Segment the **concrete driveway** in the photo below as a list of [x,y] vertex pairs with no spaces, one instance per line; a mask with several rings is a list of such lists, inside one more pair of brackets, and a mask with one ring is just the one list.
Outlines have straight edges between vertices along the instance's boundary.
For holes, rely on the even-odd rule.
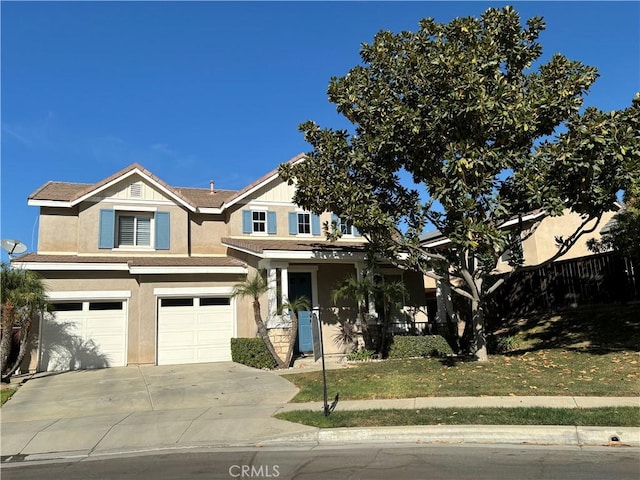
[[254,369],[230,362],[167,366],[136,366],[40,375],[27,381],[1,410],[2,456],[53,454],[61,453],[79,455],[91,453],[188,446],[221,446],[251,444],[289,434],[300,434],[313,429],[272,418],[273,414],[296,394],[297,388],[276,374]]

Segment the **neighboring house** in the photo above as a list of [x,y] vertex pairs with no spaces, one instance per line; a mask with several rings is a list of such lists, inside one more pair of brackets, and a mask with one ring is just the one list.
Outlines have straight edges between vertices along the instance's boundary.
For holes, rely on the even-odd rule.
[[[262,302],[264,317],[276,333],[286,333],[287,319],[276,315],[282,300],[306,294],[314,307],[320,307],[326,351],[330,353],[339,351],[331,340],[341,320],[356,320],[356,305],[349,302],[333,307],[331,292],[346,275],[359,273],[364,267],[364,239],[351,225],[341,225],[344,236],[336,242],[326,241],[321,224],[337,219],[329,212],[318,216],[300,209],[292,201],[294,187],[281,180],[275,170],[239,191],[217,190],[212,181],[209,188],[172,187],[136,163],[95,184],[48,182],[29,196],[27,204],[40,208],[38,250],[13,260],[14,265],[39,272],[45,280],[56,315],[45,318],[40,326],[37,357],[31,366],[40,370],[57,370],[135,364],[165,364],[230,361],[230,338],[256,335],[251,299],[232,298],[233,286],[260,269],[265,269],[271,290]],[[389,268],[383,273],[402,277],[412,293],[406,304],[424,306],[423,278],[415,273]],[[298,346],[299,352],[312,352],[310,316],[302,313]],[[298,155],[289,162],[305,161],[303,155]]]
[[[508,229],[522,220],[524,230],[522,243],[523,267],[538,265],[552,258],[557,251],[556,237],[568,238],[575,232],[582,222],[580,215],[567,209],[559,216],[548,216],[544,210],[533,211],[523,215],[521,219],[515,218],[504,223],[503,228]],[[612,220],[622,206],[616,202],[612,210],[604,213],[594,232],[582,235],[572,247],[563,255],[555,260],[559,261],[582,257],[595,254],[587,246],[588,239],[600,239],[601,235],[610,227]],[[443,323],[445,319],[445,303],[448,293],[441,290],[441,286],[433,279],[425,277],[425,291],[430,303],[437,299],[438,323]],[[426,248],[446,248],[449,241],[439,230],[422,235],[421,240],[422,245]],[[506,251],[499,259],[494,273],[498,274],[509,272],[512,268],[509,264],[510,251]],[[594,226],[596,221],[591,221],[586,228]],[[533,229],[531,235],[527,235],[527,229]]]

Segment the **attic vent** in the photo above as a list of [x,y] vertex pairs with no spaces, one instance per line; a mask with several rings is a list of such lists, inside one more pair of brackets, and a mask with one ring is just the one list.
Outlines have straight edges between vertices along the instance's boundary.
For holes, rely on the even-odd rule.
[[140,198],[142,195],[142,188],[141,184],[137,183],[135,183],[130,185],[130,197],[136,198]]

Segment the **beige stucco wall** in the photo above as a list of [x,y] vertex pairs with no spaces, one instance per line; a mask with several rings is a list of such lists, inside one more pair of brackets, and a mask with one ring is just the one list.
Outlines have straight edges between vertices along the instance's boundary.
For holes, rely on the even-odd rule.
[[38,246],[37,248],[39,253],[50,253],[57,252],[76,253],[78,250],[78,207],[62,208],[42,207],[40,211],[38,231]]
[[116,203],[103,201],[96,203],[86,202],[80,205],[78,220],[79,253],[100,255],[121,253],[129,256],[134,255],[160,255],[177,254],[186,255],[188,251],[188,214],[186,210],[176,205],[161,205],[157,207],[158,211],[165,211],[170,213],[170,250],[162,250],[130,248],[120,250],[102,249],[98,248],[100,209],[112,209],[119,206],[134,206],[126,202]]
[[[557,248],[554,240],[556,236],[563,236],[565,239],[575,232],[582,222],[582,220],[579,215],[566,209],[562,216],[544,218],[530,239],[523,242],[523,248],[525,261],[525,265],[536,265],[547,260],[557,252]],[[606,212],[603,216],[596,230],[592,233],[583,235],[578,241],[561,259],[568,259],[580,257],[593,254],[587,247],[587,241],[592,238],[599,239],[601,236],[599,232],[602,227],[614,216],[615,212]],[[591,227],[595,225],[595,220],[587,224],[587,228]]]
[[[294,238],[303,239],[324,239],[324,233],[322,229],[323,223],[331,221],[331,214],[327,213],[320,214],[320,220],[321,230],[320,235],[289,235],[289,227],[288,214],[291,212],[303,212],[293,205],[289,206],[277,205],[260,205],[250,204],[248,205],[241,205],[229,211],[228,222],[228,229],[229,235],[234,237],[243,236],[260,239],[270,239],[283,238],[290,239]],[[276,234],[244,234],[242,230],[242,210],[266,210],[275,212],[277,225]],[[350,241],[354,241],[352,236]]]
[[221,243],[221,239],[229,235],[229,227],[225,220],[225,215],[215,215],[190,213],[189,223],[191,242],[191,255],[224,255],[227,249]]

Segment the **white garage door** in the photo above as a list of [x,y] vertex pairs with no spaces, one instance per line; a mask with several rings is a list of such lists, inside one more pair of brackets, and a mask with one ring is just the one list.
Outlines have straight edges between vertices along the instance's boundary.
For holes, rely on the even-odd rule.
[[126,365],[126,310],[127,302],[123,300],[100,300],[91,301],[57,301],[52,303],[54,312],[43,318],[40,366],[40,370],[57,371],[122,366]]
[[230,340],[234,333],[234,318],[232,305],[230,297],[187,297],[185,298],[162,298],[159,302],[158,327],[158,365],[198,363],[222,361],[231,361]]

